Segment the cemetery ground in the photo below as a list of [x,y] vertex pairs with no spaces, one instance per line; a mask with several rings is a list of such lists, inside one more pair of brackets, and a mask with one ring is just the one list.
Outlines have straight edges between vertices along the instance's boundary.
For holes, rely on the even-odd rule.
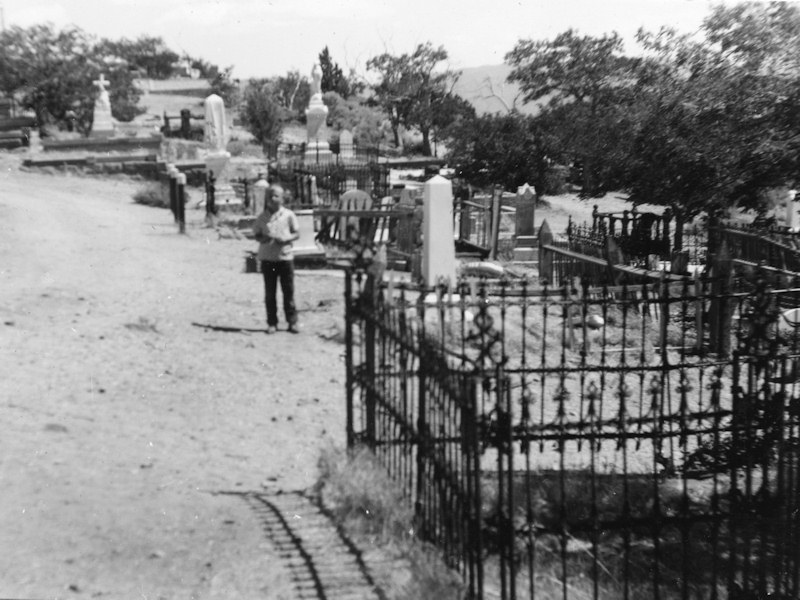
[[[2,325],[0,399],[4,430],[0,440],[0,479],[4,487],[0,524],[0,596],[22,598],[123,597],[172,598],[294,598],[293,583],[251,509],[239,497],[216,494],[222,491],[302,490],[314,483],[321,448],[344,443],[344,377],[341,345],[315,335],[332,330],[342,315],[342,279],[337,271],[299,271],[297,281],[303,335],[264,335],[262,282],[258,276],[243,274],[244,252],[254,244],[245,240],[220,240],[216,231],[199,227],[199,210],[185,237],[178,235],[170,212],[134,204],[131,199],[141,182],[19,172],[18,155],[2,155],[0,210],[0,252]],[[197,325],[240,327],[247,330],[231,332]]]
[[[151,598],[300,598],[291,569],[259,516],[240,494],[252,491],[285,499],[316,484],[319,458],[344,445],[343,278],[337,270],[297,270],[297,284],[302,333],[265,336],[261,277],[243,272],[245,254],[255,243],[204,227],[202,210],[189,210],[187,235],[179,236],[170,211],[135,204],[131,199],[146,183],[122,177],[101,179],[60,172],[21,172],[21,153],[0,154],[0,362],[0,402],[4,433],[0,438],[0,480],[4,484],[0,521],[0,598],[142,597]],[[556,232],[564,230],[569,213],[578,221],[588,220],[592,203],[561,197],[554,207],[537,212],[537,226],[546,217]]]

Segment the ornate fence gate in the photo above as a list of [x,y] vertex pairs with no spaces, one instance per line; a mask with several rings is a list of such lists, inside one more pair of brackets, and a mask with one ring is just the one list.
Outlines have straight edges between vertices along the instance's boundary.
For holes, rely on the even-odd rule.
[[[346,285],[348,443],[370,445],[416,509],[419,535],[441,546],[451,565],[462,573],[471,598],[653,598],[786,599],[800,596],[800,334],[781,319],[781,307],[800,302],[800,288],[772,290],[765,281],[738,281],[734,292],[718,293],[710,280],[612,288],[569,287],[542,290],[526,282],[463,281],[452,291],[380,282],[351,270]],[[730,344],[715,344],[716,354],[708,351],[713,337],[728,336]],[[719,315],[731,313],[730,327],[720,327]]]

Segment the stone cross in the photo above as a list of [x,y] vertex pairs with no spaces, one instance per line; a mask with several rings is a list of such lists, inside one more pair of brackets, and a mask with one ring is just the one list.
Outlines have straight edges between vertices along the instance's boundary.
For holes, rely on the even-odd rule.
[[101,95],[103,92],[107,92],[106,87],[111,83],[105,79],[103,73],[101,73],[98,80],[94,80],[93,83],[100,89]]

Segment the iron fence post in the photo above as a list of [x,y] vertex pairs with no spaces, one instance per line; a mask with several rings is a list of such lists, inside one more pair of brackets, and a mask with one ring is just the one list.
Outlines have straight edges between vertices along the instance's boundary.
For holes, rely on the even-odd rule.
[[184,234],[185,232],[185,194],[186,176],[183,172],[177,175],[177,196],[176,196],[179,233]]
[[170,209],[174,218],[174,222],[177,222],[178,218],[177,205],[177,180],[178,170],[171,164],[168,169],[169,181]]
[[365,391],[366,411],[366,438],[369,447],[374,451],[376,446],[376,395],[375,390],[376,380],[375,357],[376,330],[375,325],[376,311],[378,310],[376,298],[377,286],[374,275],[369,274],[366,279],[363,297],[363,301],[367,303],[368,308],[366,317],[364,321],[364,340],[365,350],[364,379],[367,383]]
[[345,367],[346,405],[346,435],[348,448],[353,448],[355,444],[354,423],[354,388],[353,365],[353,323],[354,317],[352,303],[353,299],[352,290],[352,272],[349,268],[345,273]]
[[215,178],[213,172],[209,171],[207,174],[206,195],[206,213],[207,217],[212,216],[216,214],[215,199]]
[[467,520],[467,560],[468,588],[469,597],[475,599],[483,599],[483,558],[481,480],[480,441],[478,405],[478,390],[479,382],[474,378],[470,378],[465,382],[467,387],[461,421],[463,450],[466,456],[468,497],[465,504],[468,511]]
[[[427,381],[427,364],[428,358],[423,351],[424,345],[419,343],[425,337],[424,324],[424,311],[420,316],[420,320],[422,324],[422,331],[418,333],[419,362],[417,379],[418,389],[418,398],[416,430],[417,451],[416,460],[416,473],[415,516],[419,524],[420,532],[423,538],[426,534],[426,521],[424,513],[425,505],[425,493],[426,467],[429,439],[427,428],[427,396],[426,391]],[[419,304],[423,312],[424,310],[424,301]]]

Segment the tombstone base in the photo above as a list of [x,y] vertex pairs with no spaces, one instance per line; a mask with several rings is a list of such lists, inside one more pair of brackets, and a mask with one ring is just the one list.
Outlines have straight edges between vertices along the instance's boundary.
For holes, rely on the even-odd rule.
[[538,247],[516,247],[513,252],[513,262],[534,262],[538,261]]
[[230,184],[224,183],[216,183],[214,193],[214,204],[217,212],[241,212],[243,209],[243,203],[241,199],[237,197],[233,188]]
[[326,147],[315,148],[311,147],[306,150],[304,157],[304,163],[308,164],[333,162],[334,158],[333,153]]
[[95,129],[93,128],[89,134],[89,138],[99,139],[107,139],[113,137],[116,132],[112,129]]
[[517,235],[515,239],[517,248],[534,248],[538,247],[538,236],[532,235]]

